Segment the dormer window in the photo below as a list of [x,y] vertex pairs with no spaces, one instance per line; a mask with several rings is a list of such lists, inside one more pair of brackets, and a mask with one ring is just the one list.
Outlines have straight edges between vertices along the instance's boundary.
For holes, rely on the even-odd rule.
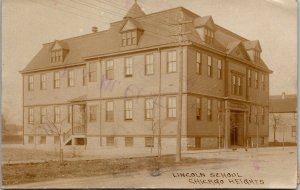
[[128,31],[124,32],[120,35],[122,35],[122,46],[138,45],[137,44],[137,30],[131,30],[133,31]]
[[63,59],[63,54],[62,50],[58,51],[52,51],[51,54],[51,61],[52,63],[61,62]]
[[214,34],[215,33],[211,30],[207,28],[204,29],[205,33],[205,42],[208,44],[213,44]]
[[64,60],[69,50],[67,43],[62,41],[55,41],[52,46],[50,50],[51,51],[50,55],[51,55],[50,59],[51,63],[62,63]]
[[256,62],[260,62],[260,52],[256,50],[255,52],[254,50],[254,61]]

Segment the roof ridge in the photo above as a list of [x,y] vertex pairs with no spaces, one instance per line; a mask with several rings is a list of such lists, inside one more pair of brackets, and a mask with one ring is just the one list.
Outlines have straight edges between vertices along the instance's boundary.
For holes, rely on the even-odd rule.
[[48,45],[54,43],[56,42],[54,41],[61,41],[63,42],[67,40],[71,40],[72,39],[85,37],[91,35],[95,35],[100,33],[107,32],[110,30],[108,29],[104,30],[103,30],[96,32],[89,33],[77,36],[75,36],[59,40],[55,40],[51,42],[47,42],[42,44],[43,45]]

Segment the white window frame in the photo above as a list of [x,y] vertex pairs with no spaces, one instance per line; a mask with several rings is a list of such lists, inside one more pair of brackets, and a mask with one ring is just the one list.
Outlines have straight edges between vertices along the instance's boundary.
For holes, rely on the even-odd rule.
[[60,88],[60,73],[61,72],[58,71],[54,72],[54,88]]
[[222,70],[223,72],[223,68],[222,65],[223,67],[222,60],[218,59],[217,63],[218,67],[218,74],[217,78],[221,80],[223,76]]
[[34,75],[29,75],[28,78],[28,91],[33,91],[34,89]]
[[97,82],[97,62],[93,62],[95,63],[89,63],[89,82]]
[[28,110],[28,122],[29,124],[33,124],[34,122],[34,108],[33,107],[29,107]]
[[155,101],[151,98],[147,98],[146,100],[145,98],[145,119],[148,120],[152,120],[153,118],[154,102]]
[[213,72],[212,61],[212,57],[211,56],[207,56],[207,76],[212,77],[213,77]]
[[145,75],[150,75],[154,74],[154,55],[152,54],[147,54],[145,60],[146,60],[145,65]]
[[125,58],[125,77],[132,77],[133,75],[133,57],[129,57]]
[[129,120],[133,120],[133,100],[125,100],[124,105],[124,118],[126,121]]
[[40,123],[43,124],[47,123],[47,107],[41,107],[40,110]]
[[177,72],[177,51],[175,50],[171,51],[168,51],[167,54],[167,72],[169,73],[173,73]]
[[60,119],[61,114],[61,110],[60,106],[54,106],[54,123],[59,123],[61,118]]
[[74,70],[72,69],[70,70],[68,70],[68,87],[72,87],[75,86],[74,75]]
[[201,61],[202,56],[200,52],[196,52],[196,72],[197,74],[201,74],[202,72],[202,59]]
[[106,120],[107,122],[111,122],[114,121],[114,102],[112,101],[107,101],[106,104]]
[[107,60],[105,66],[105,74],[106,80],[113,80],[114,78],[114,60]]
[[176,118],[177,116],[177,97],[173,96],[171,96],[167,98],[167,118]]
[[212,121],[212,99],[207,99],[207,119],[208,121]]
[[42,90],[46,90],[47,86],[47,77],[46,73],[42,73],[40,76],[40,89]]

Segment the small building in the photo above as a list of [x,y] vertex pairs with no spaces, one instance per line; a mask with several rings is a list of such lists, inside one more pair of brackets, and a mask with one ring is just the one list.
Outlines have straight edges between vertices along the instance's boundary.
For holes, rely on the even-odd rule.
[[280,142],[293,143],[297,143],[297,95],[286,95],[284,92],[282,95],[278,95],[270,96],[270,100],[269,105],[270,105],[269,120],[270,127],[269,132],[269,142]]

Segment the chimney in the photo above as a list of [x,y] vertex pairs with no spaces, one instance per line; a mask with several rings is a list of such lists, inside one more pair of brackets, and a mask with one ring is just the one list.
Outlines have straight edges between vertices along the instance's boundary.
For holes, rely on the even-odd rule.
[[280,98],[285,99],[285,94],[286,96],[285,92],[282,92],[282,97]]
[[98,31],[98,28],[94,26],[92,28],[92,32],[94,33]]

